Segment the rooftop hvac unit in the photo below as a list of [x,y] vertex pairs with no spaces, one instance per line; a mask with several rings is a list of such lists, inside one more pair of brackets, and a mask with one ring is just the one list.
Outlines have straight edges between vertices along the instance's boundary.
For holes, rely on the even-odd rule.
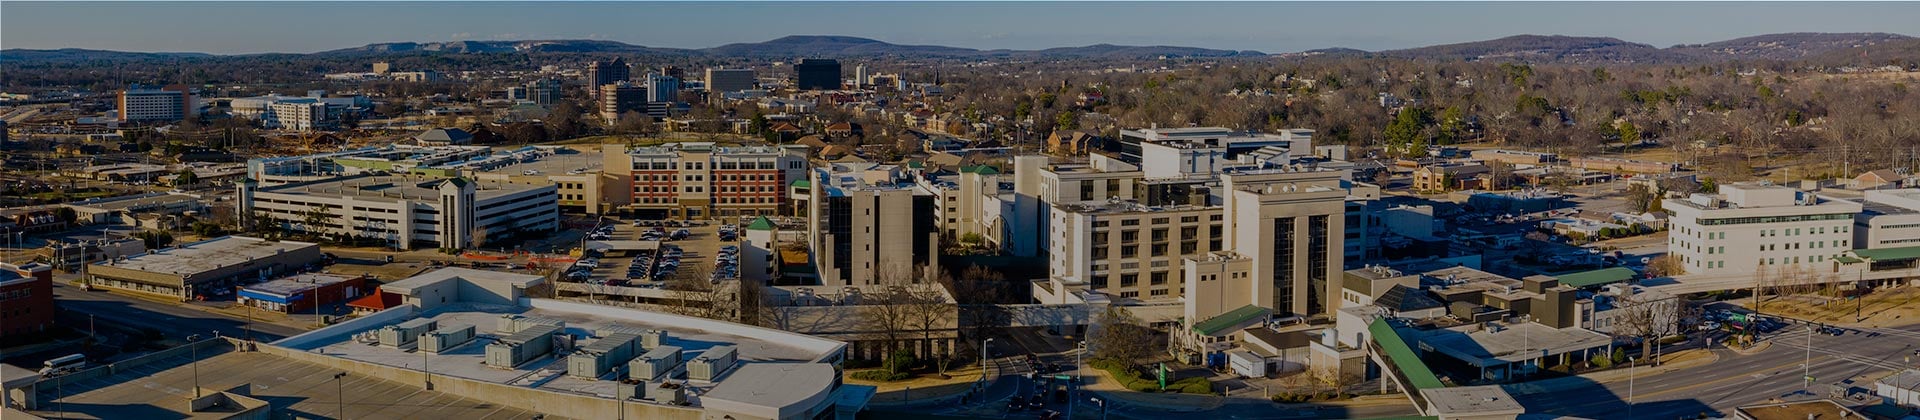
[[451,350],[472,341],[476,336],[475,327],[471,325],[465,325],[455,328],[441,329],[426,334],[420,338],[420,350],[436,354]]
[[686,390],[684,386],[678,384],[667,382],[649,384],[646,394],[646,399],[662,404],[679,405],[687,405]]
[[563,328],[567,325],[564,321],[537,317],[531,317],[515,314],[504,315],[497,320],[496,332],[504,334],[514,334],[531,326],[538,325],[545,325]]
[[561,327],[549,325],[533,325],[487,346],[485,354],[485,363],[491,367],[510,369],[526,362],[547,355],[554,350],[554,336],[560,334]]
[[640,337],[639,345],[642,350],[656,348],[665,344],[668,336],[668,332],[664,330],[660,330],[613,325],[600,328],[594,332],[603,338],[617,334],[628,334],[635,335]]
[[671,376],[671,374],[680,369],[684,362],[682,358],[682,348],[675,346],[659,346],[632,360],[628,363],[629,370],[628,377],[633,380],[652,381]]
[[704,381],[711,382],[723,375],[734,366],[737,356],[737,352],[734,346],[717,346],[707,350],[698,357],[688,362],[688,376],[690,380]]
[[387,326],[379,330],[379,341],[382,346],[397,348],[403,348],[415,345],[420,336],[436,328],[437,323],[431,319],[419,318],[393,325]]
[[597,340],[568,356],[568,374],[579,378],[592,379],[597,378],[611,371],[614,367],[627,362],[639,352],[640,335],[624,333],[618,333]]

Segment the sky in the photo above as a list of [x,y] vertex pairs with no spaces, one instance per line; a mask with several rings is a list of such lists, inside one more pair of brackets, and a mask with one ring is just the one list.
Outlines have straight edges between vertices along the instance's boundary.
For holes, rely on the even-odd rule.
[[1790,2],[1643,2],[1621,3],[1565,2],[1047,2],[401,2],[40,2],[0,0],[0,48],[77,48],[148,52],[161,51],[227,54],[323,51],[383,42],[431,42],[461,40],[603,39],[653,47],[702,48],[738,42],[757,42],[789,35],[849,35],[902,44],[923,44],[988,49],[1036,49],[1097,44],[1169,45],[1281,53],[1333,47],[1381,50],[1484,40],[1519,34],[1605,36],[1662,47],[1781,32],[1891,32],[1920,36],[1920,2],[1814,3]]

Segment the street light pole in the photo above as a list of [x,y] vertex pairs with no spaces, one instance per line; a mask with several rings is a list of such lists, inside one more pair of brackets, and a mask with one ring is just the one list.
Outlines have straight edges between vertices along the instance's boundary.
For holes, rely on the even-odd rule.
[[194,394],[195,398],[201,397],[200,384],[198,380],[197,367],[197,342],[200,336],[197,334],[187,336],[188,344],[190,349],[194,386]]
[[1629,370],[1630,376],[1629,381],[1629,385],[1628,414],[1629,412],[1628,418],[1633,418],[1633,411],[1635,402],[1634,391],[1634,376],[1636,365],[1634,358],[1629,358]]
[[1087,351],[1087,342],[1083,340],[1078,343],[1078,352],[1076,352],[1076,382],[1084,384],[1084,373],[1085,367],[1082,360],[1084,355]]
[[336,391],[337,407],[338,413],[337,418],[345,420],[344,403],[343,378],[347,376],[347,372],[338,372],[333,377],[336,382]]
[[1808,324],[1807,327],[1808,332],[1807,337],[1805,351],[1805,357],[1803,361],[1803,380],[1805,384],[1803,387],[1810,387],[1812,380],[1810,373],[1810,365],[1811,343],[1814,332],[1812,324]]
[[984,385],[987,379],[988,373],[989,345],[994,339],[983,337],[981,346],[980,363],[981,372],[979,378],[975,383],[975,387],[980,389],[984,393],[985,389]]

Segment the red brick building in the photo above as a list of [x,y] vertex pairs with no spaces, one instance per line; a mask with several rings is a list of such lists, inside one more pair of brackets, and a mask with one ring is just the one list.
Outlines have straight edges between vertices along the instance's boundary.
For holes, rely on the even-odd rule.
[[8,343],[54,328],[56,310],[52,289],[52,267],[44,264],[34,263],[19,265],[0,263],[0,343]]

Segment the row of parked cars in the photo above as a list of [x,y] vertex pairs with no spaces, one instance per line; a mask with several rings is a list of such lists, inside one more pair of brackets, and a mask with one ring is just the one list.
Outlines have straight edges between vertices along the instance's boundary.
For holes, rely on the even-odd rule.
[[724,279],[731,279],[739,277],[739,257],[740,247],[731,244],[721,247],[716,258],[716,266],[710,280],[717,282]]
[[728,224],[719,226],[718,233],[719,239],[724,242],[732,242],[738,240],[738,230],[737,225]]
[[691,231],[683,228],[674,230],[670,232],[660,227],[653,227],[642,232],[640,236],[640,240],[653,241],[667,240],[672,241],[683,240],[691,236]]
[[675,246],[668,245],[662,247],[657,254],[645,253],[635,256],[627,274],[628,279],[649,279],[656,282],[666,280],[676,274],[681,262],[683,251]]

